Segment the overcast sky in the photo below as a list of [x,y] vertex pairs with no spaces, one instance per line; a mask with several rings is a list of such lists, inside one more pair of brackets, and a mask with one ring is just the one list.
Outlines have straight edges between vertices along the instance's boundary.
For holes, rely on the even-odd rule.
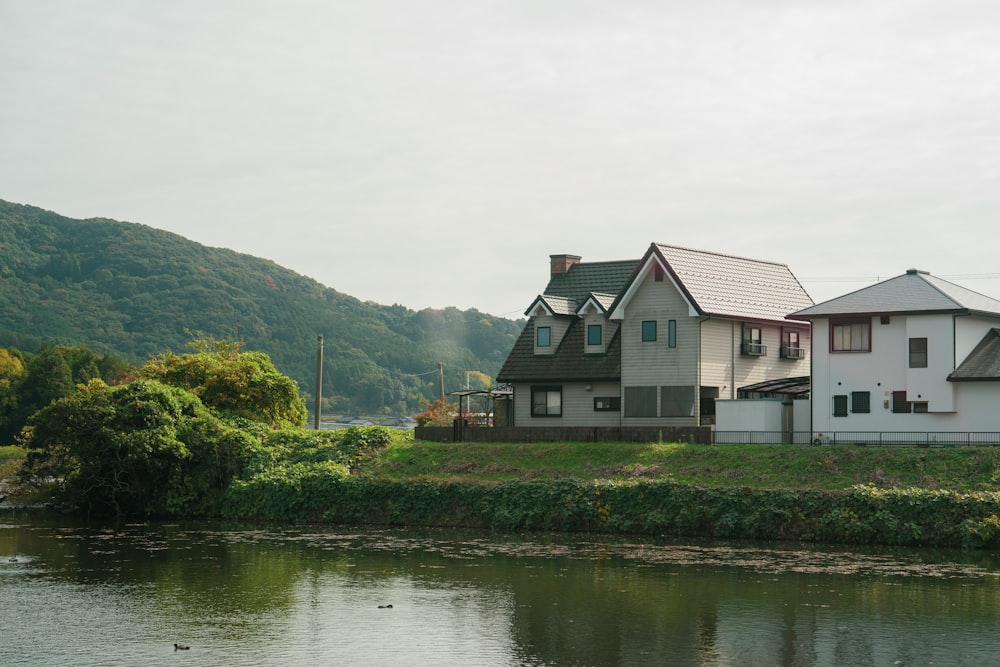
[[1000,4],[993,0],[616,0],[169,0],[0,0],[0,198],[77,218],[104,217],[150,225],[201,243],[264,257],[360,299],[415,308],[453,306],[518,318],[547,282],[549,254],[572,253],[591,261],[639,258],[652,241],[787,263],[817,303],[916,267],[1000,299]]

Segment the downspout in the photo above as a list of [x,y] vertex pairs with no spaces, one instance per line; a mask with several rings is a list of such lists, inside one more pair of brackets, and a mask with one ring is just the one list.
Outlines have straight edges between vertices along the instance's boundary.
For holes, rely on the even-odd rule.
[[698,346],[696,358],[697,359],[696,372],[696,381],[697,395],[696,393],[697,418],[696,422],[699,427],[702,427],[701,418],[701,403],[702,399],[701,394],[702,367],[703,333],[703,323],[711,319],[711,315],[704,315],[699,318],[699,325],[697,345]]
[[735,369],[736,363],[735,344],[736,340],[735,335],[735,321],[731,320],[731,362],[730,366],[731,370],[730,391],[730,400],[734,400],[736,398],[735,393]]

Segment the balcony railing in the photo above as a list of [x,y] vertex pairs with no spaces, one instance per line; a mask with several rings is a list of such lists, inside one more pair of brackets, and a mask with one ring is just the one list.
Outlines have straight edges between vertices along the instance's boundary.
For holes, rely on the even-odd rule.
[[783,345],[780,349],[780,357],[787,359],[803,359],[805,356],[805,348],[787,346]]
[[756,342],[743,342],[741,346],[741,354],[748,356],[766,356],[767,346]]

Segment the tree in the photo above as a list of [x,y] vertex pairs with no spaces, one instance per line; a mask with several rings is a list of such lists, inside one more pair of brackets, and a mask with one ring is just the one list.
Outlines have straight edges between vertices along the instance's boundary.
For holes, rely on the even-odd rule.
[[240,352],[240,343],[231,341],[201,340],[193,343],[194,353],[178,355],[169,352],[149,360],[140,371],[140,376],[187,390],[198,396],[205,405],[222,414],[247,418],[267,424],[272,428],[305,425],[307,415],[304,401],[299,394],[298,386],[294,381],[277,370],[265,352]]
[[27,372],[21,357],[17,354],[0,348],[0,445],[12,442],[22,424],[17,415],[19,403],[18,392]]
[[256,442],[247,434],[220,421],[190,392],[153,381],[140,381],[113,387],[95,379],[69,396],[58,400],[36,413],[29,421],[22,444],[30,451],[19,473],[19,490],[32,489],[35,499],[96,514],[134,515],[205,514],[218,506],[223,491],[253,455]]

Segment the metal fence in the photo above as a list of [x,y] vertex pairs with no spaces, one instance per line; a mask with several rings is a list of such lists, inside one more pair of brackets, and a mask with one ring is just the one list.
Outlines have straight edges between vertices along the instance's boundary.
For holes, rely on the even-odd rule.
[[904,446],[933,447],[1000,446],[1000,432],[880,432],[858,431],[814,432],[797,431],[793,432],[771,431],[714,431],[713,436],[713,444],[806,444],[836,446],[840,445],[869,446]]

